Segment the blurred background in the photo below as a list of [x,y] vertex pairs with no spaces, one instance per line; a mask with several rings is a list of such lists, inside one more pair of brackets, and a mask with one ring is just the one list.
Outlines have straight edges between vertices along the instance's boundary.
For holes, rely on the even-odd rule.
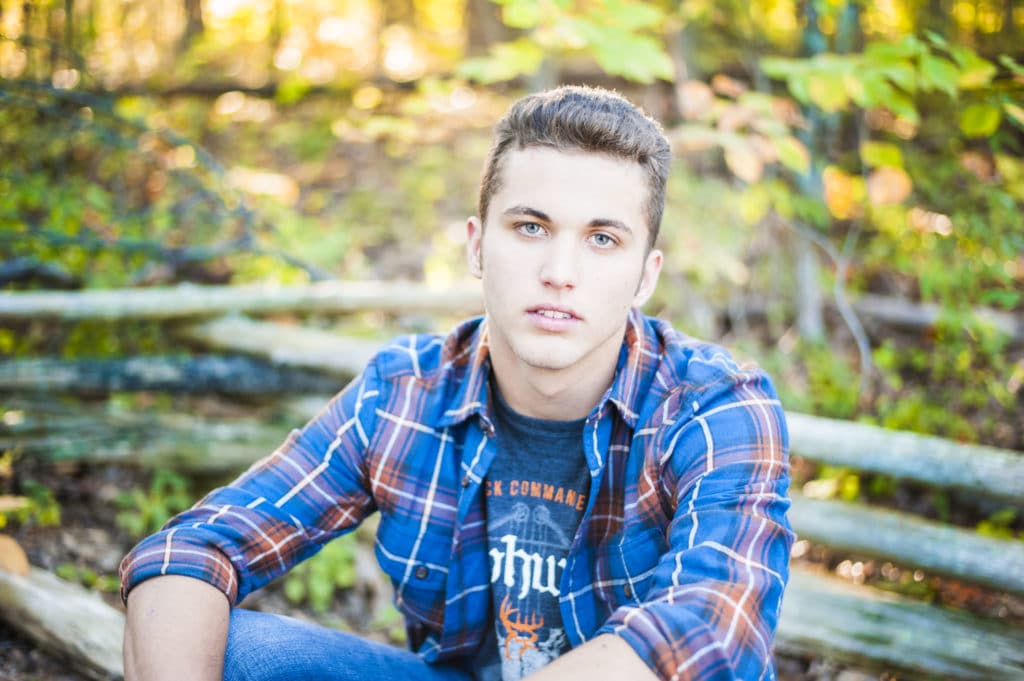
[[[465,218],[475,212],[478,179],[494,122],[518,95],[566,82],[614,87],[661,121],[676,153],[659,245],[667,255],[660,287],[646,310],[769,370],[787,409],[1015,450],[1024,450],[1024,6],[1012,0],[783,0],[666,2],[539,0],[0,0],[0,287],[5,292],[122,290],[182,284],[295,286],[327,281],[394,282],[425,297],[473,288],[462,261]],[[98,498],[121,515],[106,531],[111,556],[196,497],[207,478],[161,469],[157,476],[88,468],[69,453],[58,477],[26,453],[58,445],[102,449],[110,433],[83,427],[114,416],[155,409],[193,415],[251,417],[260,424],[295,423],[296,415],[254,389],[239,403],[171,391],[97,388],[88,400],[44,390],[47,378],[3,389],[3,482],[10,497],[28,501],[7,515],[31,548],[28,532],[78,500],[93,514]],[[189,352],[167,316],[71,317],[30,311],[0,317],[0,356],[11,362],[46,359],[65,369],[127,358],[180,356]],[[908,489],[885,476],[797,460],[796,484],[818,483],[828,497],[874,500],[1019,542],[1024,536],[1020,508],[1003,504],[969,504],[943,491]],[[368,308],[342,315],[307,309],[275,310],[269,318],[375,343],[405,331],[445,331],[474,306],[438,303],[429,311]],[[49,553],[41,539],[28,557],[110,590],[113,563]],[[933,599],[942,588],[909,576],[902,588]],[[294,604],[307,602],[312,577],[290,595]],[[297,379],[291,393],[325,392]]]

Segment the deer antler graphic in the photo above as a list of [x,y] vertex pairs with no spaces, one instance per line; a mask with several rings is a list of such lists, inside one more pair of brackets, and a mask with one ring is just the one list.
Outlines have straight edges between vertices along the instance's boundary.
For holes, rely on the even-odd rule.
[[539,637],[537,630],[543,626],[544,622],[543,616],[539,616],[535,613],[530,615],[529,619],[524,622],[518,615],[513,619],[509,619],[511,615],[518,613],[518,609],[512,608],[508,594],[506,594],[500,607],[499,615],[501,623],[506,627],[506,633],[504,643],[505,659],[511,659],[509,646],[512,641],[516,641],[522,644],[518,655],[520,660],[527,649],[537,650],[535,644]]

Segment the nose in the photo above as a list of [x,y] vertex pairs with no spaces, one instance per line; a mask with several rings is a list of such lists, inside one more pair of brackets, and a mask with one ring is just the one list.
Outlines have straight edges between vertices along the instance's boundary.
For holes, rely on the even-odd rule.
[[555,288],[574,288],[579,277],[579,254],[572,240],[555,238],[548,242],[548,247],[541,265],[540,276],[541,281],[545,286]]

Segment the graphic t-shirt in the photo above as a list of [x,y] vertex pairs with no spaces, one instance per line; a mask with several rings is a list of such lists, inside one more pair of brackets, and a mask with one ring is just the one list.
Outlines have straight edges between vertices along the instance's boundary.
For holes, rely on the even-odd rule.
[[550,421],[519,415],[504,402],[493,385],[497,452],[485,480],[491,594],[495,619],[493,636],[489,635],[477,664],[477,678],[487,681],[514,681],[534,672],[570,649],[559,608],[559,583],[566,564],[566,558],[587,503],[590,479],[582,444],[583,419],[572,421]]

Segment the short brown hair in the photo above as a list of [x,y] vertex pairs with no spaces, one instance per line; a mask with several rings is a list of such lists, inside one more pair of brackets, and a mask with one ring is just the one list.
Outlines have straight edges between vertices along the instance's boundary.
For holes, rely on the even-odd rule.
[[564,86],[518,99],[496,126],[492,146],[486,161],[481,181],[478,208],[480,220],[485,221],[491,197],[498,191],[501,185],[500,172],[502,159],[511,148],[519,150],[539,146],[604,154],[612,157],[636,162],[642,166],[648,179],[649,191],[646,202],[646,211],[649,231],[649,248],[654,246],[660,226],[665,200],[665,189],[671,161],[671,150],[659,123],[621,96],[609,90],[579,86]]

